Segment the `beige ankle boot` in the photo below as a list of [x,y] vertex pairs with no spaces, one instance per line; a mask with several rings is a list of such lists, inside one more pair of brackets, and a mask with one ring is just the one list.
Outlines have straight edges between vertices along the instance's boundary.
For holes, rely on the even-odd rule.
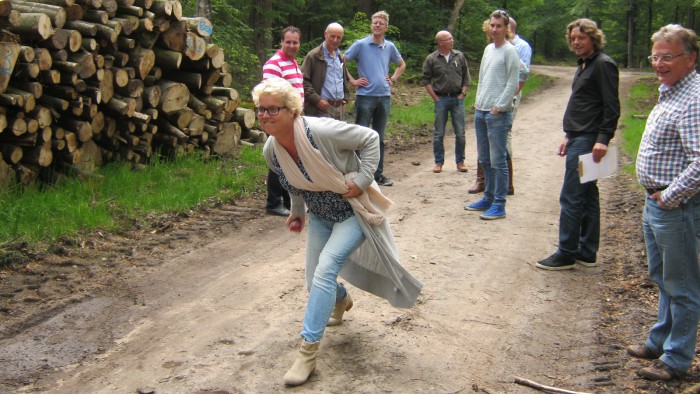
[[353,301],[348,291],[346,296],[343,300],[337,301],[329,319],[327,326],[334,326],[342,324],[344,312],[349,311],[353,306]]
[[310,375],[316,369],[316,359],[320,342],[310,343],[302,339],[302,343],[299,350],[299,354],[292,367],[288,370],[284,376],[284,381],[286,385],[295,386],[305,383]]

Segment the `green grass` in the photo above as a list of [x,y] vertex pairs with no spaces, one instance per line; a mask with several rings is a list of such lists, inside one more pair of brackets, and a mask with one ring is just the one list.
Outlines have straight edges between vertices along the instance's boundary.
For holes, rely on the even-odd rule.
[[531,74],[523,87],[522,92],[523,97],[527,96],[540,90],[546,82],[548,77],[538,74]]
[[[635,162],[636,157],[646,123],[646,119],[642,119],[634,118],[634,115],[648,115],[653,108],[658,97],[658,83],[655,77],[641,78],[630,88],[630,93],[624,104],[625,109],[624,114],[619,126],[622,130],[622,148],[625,153],[633,159],[631,163]],[[634,173],[634,163],[625,167],[626,172]]]
[[[0,191],[0,251],[0,255],[4,254],[4,245],[19,242],[34,244],[54,241],[60,237],[97,229],[117,230],[141,221],[145,222],[152,214],[184,212],[200,205],[229,200],[252,193],[262,187],[262,180],[267,171],[260,149],[243,147],[241,157],[237,159],[205,159],[195,154],[172,161],[155,161],[141,171],[133,171],[129,165],[123,163],[111,164],[98,169],[95,177],[69,177],[54,186],[14,187]],[[389,122],[398,127],[387,128],[402,138],[408,138],[430,129],[434,118],[432,100],[422,91],[423,96],[412,106],[394,106]],[[524,89],[524,95],[539,90],[545,80],[542,76],[532,75]],[[474,84],[465,99],[465,105],[471,114],[477,88]]]
[[[392,106],[389,121],[390,124],[399,124],[415,126],[428,126],[433,124],[434,120],[434,102],[425,92],[425,97],[420,100],[416,106]],[[526,96],[541,89],[545,81],[545,77],[537,74],[532,74],[523,88],[523,96]],[[465,97],[465,106],[468,113],[473,113],[473,107],[475,100],[476,91],[477,86],[473,84],[468,91]],[[387,132],[391,133],[395,128],[389,127]]]
[[240,159],[211,160],[192,155],[172,161],[156,161],[141,171],[134,171],[125,163],[111,164],[97,170],[98,176],[81,179],[72,177],[52,187],[18,187],[0,192],[0,222],[5,223],[0,229],[0,245],[18,241],[34,243],[54,240],[63,235],[75,234],[83,230],[96,229],[117,229],[147,215],[168,212],[182,212],[212,199],[225,200],[250,193],[261,186],[260,178],[267,171],[260,150],[244,147]]

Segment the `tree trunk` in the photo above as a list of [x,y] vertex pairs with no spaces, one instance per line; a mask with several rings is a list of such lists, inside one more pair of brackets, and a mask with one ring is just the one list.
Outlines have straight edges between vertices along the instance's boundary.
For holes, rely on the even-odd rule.
[[272,20],[268,13],[273,7],[272,0],[261,0],[254,3],[251,14],[250,21],[250,26],[253,26],[253,48],[254,52],[258,57],[261,64],[263,64],[267,59],[266,50],[272,46],[271,39],[270,41],[271,34]]
[[190,93],[185,84],[167,81],[159,81],[158,84],[161,90],[161,99],[159,105],[159,109],[163,111],[165,114],[169,114],[186,107],[190,97]]
[[450,15],[447,27],[447,30],[456,35],[456,28],[459,17],[465,1],[463,0],[456,0],[451,12]]
[[635,22],[637,9],[636,0],[630,0],[629,7],[627,14],[627,68],[631,68],[635,67],[634,63],[634,53],[635,35],[636,29]]
[[20,45],[12,42],[0,42],[0,56],[2,67],[2,73],[0,73],[0,93],[4,92],[8,85],[10,78],[15,66],[20,50]]

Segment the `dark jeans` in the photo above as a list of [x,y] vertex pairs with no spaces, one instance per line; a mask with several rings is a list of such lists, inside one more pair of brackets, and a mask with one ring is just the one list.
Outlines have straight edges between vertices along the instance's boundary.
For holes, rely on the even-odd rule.
[[599,246],[600,230],[600,216],[599,193],[596,180],[581,184],[578,172],[579,155],[590,153],[596,142],[597,133],[590,133],[568,139],[566,155],[566,170],[560,196],[559,253],[573,257],[578,253],[582,258],[595,260]]
[[383,174],[384,152],[385,147],[384,140],[385,132],[390,112],[391,96],[369,96],[357,95],[355,99],[355,104],[356,118],[355,123],[359,125],[372,128],[379,134],[380,144],[380,158],[377,169],[374,175],[377,181]]
[[273,171],[269,170],[267,180],[267,194],[266,209],[272,209],[277,207],[281,205],[288,209],[290,208],[290,198],[289,194],[282,186],[279,180],[279,176]]

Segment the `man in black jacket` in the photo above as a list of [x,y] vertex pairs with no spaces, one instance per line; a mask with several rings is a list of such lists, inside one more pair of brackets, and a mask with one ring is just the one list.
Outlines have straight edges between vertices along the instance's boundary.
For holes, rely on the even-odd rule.
[[600,235],[600,215],[599,194],[596,181],[581,183],[578,172],[579,155],[592,153],[594,162],[598,163],[606,155],[609,141],[613,138],[620,114],[618,91],[619,74],[617,66],[611,58],[602,52],[605,44],[604,34],[591,19],[578,19],[568,25],[567,29],[570,49],[579,57],[577,70],[572,85],[572,92],[564,115],[563,126],[566,137],[559,147],[558,154],[566,157],[566,170],[560,197],[559,247],[557,251],[548,257],[535,263],[537,267],[548,270],[561,270],[573,268],[576,262],[587,267],[595,267]]

